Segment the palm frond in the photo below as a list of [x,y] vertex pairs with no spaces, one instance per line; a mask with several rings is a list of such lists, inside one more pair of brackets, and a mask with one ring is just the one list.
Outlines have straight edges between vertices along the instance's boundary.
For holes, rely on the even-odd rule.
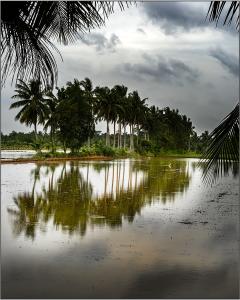
[[201,157],[199,165],[203,164],[203,177],[204,181],[208,183],[212,183],[220,176],[227,174],[231,170],[235,169],[236,162],[239,162],[239,104],[237,104],[233,111],[226,116],[222,121],[213,131],[210,135],[209,144],[206,150]]
[[[223,17],[223,25],[230,25],[233,21],[235,17],[235,23],[236,29],[239,30],[239,2],[237,1],[228,2],[226,1],[212,1],[209,7],[208,13],[207,14],[207,18],[208,18],[210,22],[216,22],[216,26],[217,25],[221,17]],[[224,16],[224,12],[225,10],[225,14]]]
[[[19,107],[27,105],[29,102],[29,100],[19,100],[21,101],[17,101],[13,103],[10,105],[10,109],[16,108],[20,108]],[[17,97],[13,97],[11,98],[15,98]]]
[[[54,53],[60,53],[54,44],[54,40],[67,46],[68,43],[73,42],[80,37],[80,33],[84,34],[88,32],[92,29],[104,25],[107,17],[113,12],[114,6],[114,1],[109,2],[99,1],[10,1],[12,2],[4,1],[1,4],[1,52],[2,74],[2,84],[4,84],[9,74],[12,74],[12,79],[17,78],[17,79],[28,80],[32,78],[41,80],[45,86],[52,86],[57,80],[57,66]],[[117,2],[121,9],[125,8],[123,2]]]

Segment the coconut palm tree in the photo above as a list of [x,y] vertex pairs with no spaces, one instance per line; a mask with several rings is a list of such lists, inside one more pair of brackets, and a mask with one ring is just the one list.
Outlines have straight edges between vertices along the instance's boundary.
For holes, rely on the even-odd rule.
[[[88,103],[89,103],[92,117],[94,118],[93,113],[93,108],[95,99],[94,97],[94,93],[92,81],[88,78],[86,77],[85,79],[80,82],[80,86],[84,89],[84,94],[86,98]],[[89,135],[88,140],[88,145],[90,148],[91,142],[91,138]],[[89,130],[92,132],[94,131],[94,127],[93,130]]]
[[106,136],[106,146],[110,146],[109,128],[109,124],[111,120],[111,116],[114,110],[115,100],[111,91],[108,87],[96,87],[94,93],[95,91],[96,100],[95,107],[95,111],[98,120],[102,120],[102,119],[106,120],[107,125]]
[[[114,128],[115,126],[115,122],[118,121],[118,148],[121,148],[122,146],[121,134],[122,126],[122,120],[124,119],[125,111],[124,106],[128,88],[123,85],[115,85],[112,90],[113,93],[115,97],[116,103],[115,107],[116,109],[116,117],[114,120]],[[114,131],[114,137],[115,135],[115,129]],[[115,146],[115,143],[114,144]]]
[[[104,25],[107,18],[114,10],[114,2],[94,1],[21,1],[12,3],[4,0],[1,4],[1,23],[2,75],[2,83],[4,83],[9,74],[13,74],[12,78],[16,77],[18,79],[27,80],[30,78],[39,78],[44,84],[53,86],[57,79],[57,64],[54,55],[54,51],[60,54],[55,45],[56,42],[66,45],[80,38],[84,34],[95,28]],[[126,5],[121,2],[117,2],[122,10]]]
[[44,130],[48,130],[46,129],[50,128],[50,136],[51,140],[52,152],[56,151],[55,150],[55,135],[57,128],[58,124],[57,123],[58,119],[58,115],[57,110],[59,102],[60,104],[60,99],[56,96],[53,94],[52,90],[50,90],[46,93],[47,99],[46,104],[47,104],[49,111],[49,113],[45,121]]
[[46,98],[44,98],[45,92],[41,87],[41,83],[39,80],[35,81],[36,80],[31,80],[28,84],[22,80],[18,80],[15,91],[16,94],[11,98],[19,100],[11,104],[10,109],[17,108],[21,108],[14,119],[21,121],[19,122],[24,123],[28,126],[34,125],[34,129],[36,141],[37,141],[37,124],[44,124],[45,120],[49,113],[49,110],[46,103]]
[[130,149],[133,150],[134,150],[134,131],[135,129],[134,127],[136,124],[137,128],[137,134],[139,134],[139,125],[142,120],[141,119],[143,115],[143,111],[145,110],[145,102],[147,99],[148,98],[141,99],[137,91],[132,91],[134,92],[130,93],[128,98],[129,102],[129,112],[128,117],[130,129]]

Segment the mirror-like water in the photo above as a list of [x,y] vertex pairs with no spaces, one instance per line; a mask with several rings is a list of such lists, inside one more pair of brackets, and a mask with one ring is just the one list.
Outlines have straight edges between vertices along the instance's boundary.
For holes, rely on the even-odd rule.
[[238,298],[238,246],[237,237],[238,215],[238,178],[226,177],[212,187],[205,187],[201,181],[201,170],[196,168],[196,159],[149,159],[145,160],[118,160],[107,162],[72,162],[51,164],[11,164],[2,166],[2,298]]

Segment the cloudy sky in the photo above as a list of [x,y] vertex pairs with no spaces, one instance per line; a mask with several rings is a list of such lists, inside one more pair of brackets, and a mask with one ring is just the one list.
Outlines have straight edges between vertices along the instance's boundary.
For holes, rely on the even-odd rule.
[[[173,2],[138,2],[136,6],[134,5],[122,11],[116,7],[114,14],[109,17],[104,27],[94,30],[72,45],[58,47],[62,54],[63,62],[56,56],[59,68],[59,87],[76,78],[81,80],[88,76],[96,85],[113,87],[116,83],[126,85],[130,91],[137,90],[142,98],[148,97],[148,104],[179,109],[180,113],[185,114],[190,117],[198,133],[207,130],[212,130],[219,122],[234,106],[237,102],[239,91],[239,36],[233,25],[224,28],[221,23],[217,27],[205,20],[208,9],[209,3]],[[1,128],[2,132],[7,133],[13,130],[28,132],[30,129],[13,120],[17,110],[9,110],[9,106],[12,101],[11,97],[14,93],[14,85],[7,83],[1,94]],[[105,130],[105,124],[101,123],[96,127],[100,130]]]

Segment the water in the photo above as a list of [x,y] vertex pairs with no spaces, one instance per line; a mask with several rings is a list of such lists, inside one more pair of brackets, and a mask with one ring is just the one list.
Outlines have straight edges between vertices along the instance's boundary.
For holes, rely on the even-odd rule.
[[[2,150],[1,153],[1,159],[6,160],[16,159],[21,158],[30,158],[37,154],[35,150]],[[58,149],[57,152],[59,153],[63,153],[64,151],[60,149]],[[45,153],[49,151],[47,150],[42,150],[43,154],[45,151]],[[70,152],[69,148],[66,152],[66,153],[70,153]]]
[[212,187],[204,186],[201,181],[201,170],[196,167],[196,159],[149,159],[145,160],[121,160],[106,162],[73,162],[50,164],[11,164],[2,166],[2,298],[239,298],[238,278],[238,178],[226,177]]
[[2,151],[1,152],[1,159],[7,160],[11,159],[24,158],[29,158],[35,155],[36,153],[36,151],[32,150],[4,150]]

